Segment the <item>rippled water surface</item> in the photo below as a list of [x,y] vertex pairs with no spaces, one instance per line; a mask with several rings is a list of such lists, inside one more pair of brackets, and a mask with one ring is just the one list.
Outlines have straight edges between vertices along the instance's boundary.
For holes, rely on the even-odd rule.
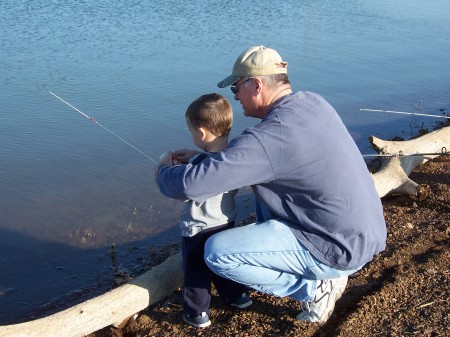
[[[78,296],[104,291],[116,270],[130,270],[139,265],[151,246],[177,240],[179,234],[176,223],[179,203],[159,195],[153,180],[154,160],[169,149],[192,146],[184,120],[185,109],[192,100],[204,93],[219,92],[233,99],[229,89],[217,89],[216,83],[229,74],[236,56],[251,45],[262,44],[275,48],[289,63],[289,75],[295,90],[315,90],[333,104],[350,130],[362,153],[370,152],[367,137],[372,134],[384,138],[396,135],[408,137],[422,127],[431,127],[437,119],[361,112],[360,107],[441,114],[450,110],[450,4],[447,0],[413,1],[285,1],[281,3],[263,0],[258,2],[198,0],[186,2],[170,1],[27,1],[0,2],[0,325],[28,319],[37,311],[44,312],[56,303],[67,305]],[[236,117],[232,136],[258,121],[243,117],[239,103],[233,102]],[[50,94],[48,89],[146,154],[140,153]],[[114,242],[117,258],[112,261],[110,253]]]

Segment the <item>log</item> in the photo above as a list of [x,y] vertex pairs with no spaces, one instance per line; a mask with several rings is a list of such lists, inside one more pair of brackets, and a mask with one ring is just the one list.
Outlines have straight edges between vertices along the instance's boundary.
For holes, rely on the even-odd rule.
[[379,171],[372,175],[376,189],[380,198],[387,195],[396,194],[406,194],[413,195],[417,193],[418,184],[413,181],[409,178],[402,165],[402,162],[407,162],[407,167],[417,166],[424,160],[419,156],[409,157],[402,157],[396,156],[384,161]]
[[[379,171],[372,175],[376,189],[380,198],[387,195],[396,194],[407,194],[414,195],[418,193],[418,185],[407,176],[418,166],[446,152],[450,149],[450,127],[445,127],[411,140],[403,141],[385,141],[373,136],[369,137],[369,140],[375,150],[381,154],[390,154],[394,156],[385,158]],[[419,153],[423,153],[423,155],[415,155]]]
[[450,126],[448,126],[426,134],[420,137],[411,140],[403,141],[385,141],[373,136],[369,137],[369,140],[375,150],[381,154],[399,154],[401,151],[403,154],[426,153],[436,153],[436,156],[432,155],[424,156],[424,160],[428,160],[436,157],[444,149],[445,152],[450,150]]
[[182,258],[180,253],[170,257],[161,264],[131,281],[102,295],[65,310],[49,316],[28,322],[0,327],[0,337],[7,337],[53,337],[81,337],[111,325],[117,325],[140,311],[170,295],[177,289],[182,286],[183,275],[182,270]]

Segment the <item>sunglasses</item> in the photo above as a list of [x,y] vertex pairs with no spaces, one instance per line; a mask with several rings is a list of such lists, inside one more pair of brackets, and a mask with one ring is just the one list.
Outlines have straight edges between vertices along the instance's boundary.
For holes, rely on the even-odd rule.
[[240,84],[236,86],[236,85],[231,86],[230,88],[233,94],[238,94],[239,90],[239,88],[250,80],[254,78],[250,77],[249,78],[245,80],[245,81]]

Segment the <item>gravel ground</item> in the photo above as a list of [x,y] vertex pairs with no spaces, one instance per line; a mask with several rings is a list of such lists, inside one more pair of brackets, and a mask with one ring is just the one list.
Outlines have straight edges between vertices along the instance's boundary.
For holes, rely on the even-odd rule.
[[121,328],[107,327],[87,337],[201,336],[205,337],[230,336],[235,337],[246,336],[250,337],[291,336],[313,337],[328,336],[450,336],[449,286],[450,282],[450,156],[443,156],[416,168],[409,177],[421,185],[419,196],[398,195],[382,198],[388,229],[387,249],[351,278],[343,296],[337,303],[334,313],[324,325],[296,321],[295,317],[301,309],[299,303],[288,298],[277,298],[253,291],[249,292],[255,304],[243,310],[226,307],[215,295],[212,300],[211,311],[212,326],[202,329],[196,329],[185,324],[182,319],[182,303],[180,289],[165,300],[139,313],[136,319],[131,320]]

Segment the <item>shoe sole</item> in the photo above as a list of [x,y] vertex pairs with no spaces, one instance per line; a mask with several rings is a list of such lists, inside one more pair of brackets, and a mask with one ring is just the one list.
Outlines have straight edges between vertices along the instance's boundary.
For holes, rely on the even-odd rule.
[[194,327],[199,328],[203,328],[207,327],[211,325],[211,321],[209,320],[206,322],[198,324],[194,323],[191,321],[190,321],[185,317],[183,317],[184,322]]
[[253,303],[253,302],[251,299],[250,301],[242,304],[233,304],[235,303],[229,304],[232,306],[237,308],[242,309],[246,308],[252,305]]

